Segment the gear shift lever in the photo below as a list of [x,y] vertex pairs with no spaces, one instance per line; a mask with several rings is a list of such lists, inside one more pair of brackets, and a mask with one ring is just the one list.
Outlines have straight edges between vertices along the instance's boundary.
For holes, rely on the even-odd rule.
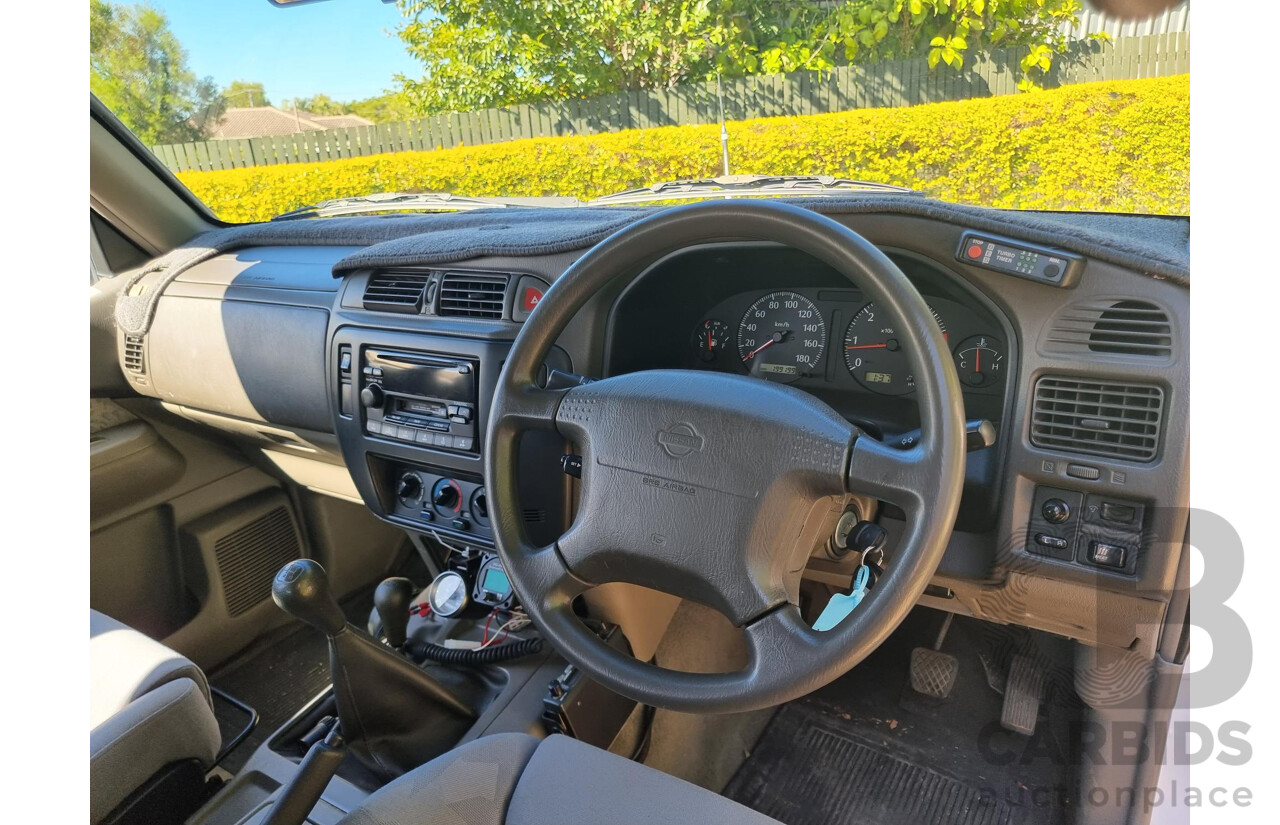
[[387,578],[379,584],[374,594],[374,605],[379,615],[388,646],[400,650],[406,642],[409,617],[409,607],[415,593],[415,588],[409,579],[401,577]]
[[321,565],[311,560],[300,559],[288,564],[279,571],[272,585],[272,596],[277,605],[288,613],[326,634],[332,636],[343,630],[346,624],[345,615],[333,596],[326,573]]
[[[331,675],[340,723],[351,749],[369,767],[388,781],[452,748],[470,726],[476,711],[424,671],[346,622],[345,616],[333,596],[323,567],[311,559],[298,559],[281,568],[273,581],[272,596],[279,607],[327,635]],[[407,624],[408,613],[405,602],[401,627]]]

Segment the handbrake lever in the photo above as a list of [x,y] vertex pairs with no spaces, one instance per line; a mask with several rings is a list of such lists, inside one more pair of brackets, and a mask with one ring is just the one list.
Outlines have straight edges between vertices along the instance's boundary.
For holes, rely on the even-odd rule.
[[347,749],[336,720],[326,736],[312,744],[291,781],[281,791],[261,825],[303,825],[346,755]]

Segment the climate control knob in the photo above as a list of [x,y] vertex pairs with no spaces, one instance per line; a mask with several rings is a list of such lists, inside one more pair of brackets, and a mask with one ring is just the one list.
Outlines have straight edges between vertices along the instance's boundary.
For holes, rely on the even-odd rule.
[[423,486],[421,478],[416,473],[406,473],[397,481],[396,493],[399,498],[408,501],[416,501],[421,498],[423,491]]
[[380,408],[383,402],[384,396],[383,392],[380,386],[376,384],[369,384],[362,389],[360,393],[360,400],[362,405],[367,408]]
[[459,506],[461,497],[460,490],[455,483],[448,479],[442,479],[435,486],[432,492],[432,503],[438,510],[449,511],[456,511]]

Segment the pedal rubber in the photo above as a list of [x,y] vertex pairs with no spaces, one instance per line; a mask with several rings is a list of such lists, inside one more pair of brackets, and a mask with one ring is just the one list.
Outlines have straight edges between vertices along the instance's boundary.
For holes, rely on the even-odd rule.
[[1034,733],[1038,717],[1044,680],[1044,673],[1031,658],[1021,654],[1015,654],[1012,659],[1005,689],[1001,718],[1002,727],[1008,730],[1029,736]]
[[948,699],[955,683],[959,667],[958,660],[950,654],[923,647],[918,647],[912,650],[910,664],[911,687],[920,694],[940,699]]

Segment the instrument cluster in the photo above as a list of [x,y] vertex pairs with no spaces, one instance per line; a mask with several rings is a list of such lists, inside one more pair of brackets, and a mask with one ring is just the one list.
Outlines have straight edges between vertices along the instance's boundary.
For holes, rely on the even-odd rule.
[[[694,367],[745,373],[771,382],[840,384],[852,381],[862,390],[884,396],[907,396],[916,389],[905,342],[899,332],[899,323],[853,289],[790,289],[736,294],[709,309],[692,330],[689,352]],[[945,297],[925,298],[951,350],[954,363],[966,393],[1001,394],[1005,379],[1006,344],[975,311]]]

